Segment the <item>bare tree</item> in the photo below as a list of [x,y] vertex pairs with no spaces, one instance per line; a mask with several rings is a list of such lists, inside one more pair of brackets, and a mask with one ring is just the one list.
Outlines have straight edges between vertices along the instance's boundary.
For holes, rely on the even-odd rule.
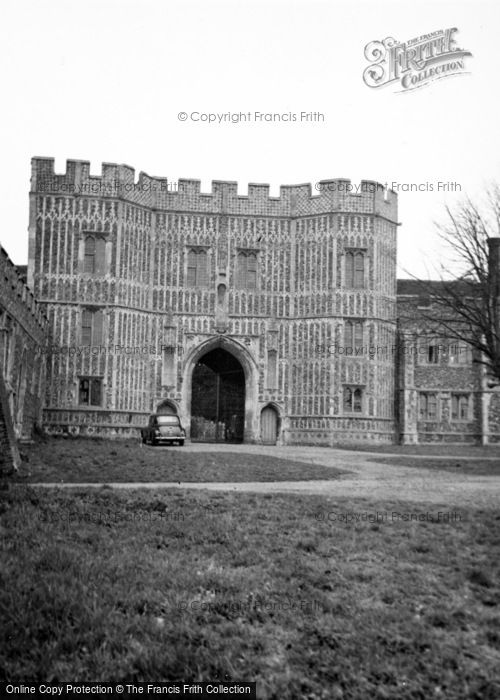
[[460,271],[459,277],[451,275],[450,269],[442,264],[440,268],[440,281],[434,282],[417,279],[419,294],[429,297],[430,305],[427,311],[422,311],[420,315],[435,332],[451,340],[469,344],[476,352],[474,361],[485,365],[490,386],[500,385],[500,237],[500,186],[494,184],[486,194],[486,204],[482,207],[474,203],[470,198],[466,198],[454,209],[446,207],[447,219],[445,223],[437,226],[439,236],[451,253],[450,262],[455,263]]

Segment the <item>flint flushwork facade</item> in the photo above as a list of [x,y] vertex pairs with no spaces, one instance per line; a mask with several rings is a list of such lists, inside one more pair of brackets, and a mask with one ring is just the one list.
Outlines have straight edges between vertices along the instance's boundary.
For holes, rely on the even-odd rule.
[[45,390],[45,358],[40,351],[46,344],[48,323],[41,306],[37,303],[31,290],[26,284],[25,269],[16,267],[10,259],[6,251],[0,245],[0,474],[19,464],[19,456],[16,439],[31,438],[36,426],[41,428],[43,401]]
[[[421,376],[395,353],[399,337],[396,279],[397,196],[372,182],[363,181],[360,194],[348,193],[346,180],[325,181],[313,197],[310,185],[282,186],[279,197],[269,197],[269,185],[248,185],[248,196],[237,195],[237,183],[214,181],[211,193],[201,193],[199,181],[181,179],[175,192],[167,180],[140,174],[137,184],[133,168],[104,163],[101,177],[90,176],[88,161],[68,161],[65,175],[55,175],[53,159],[35,158],[32,162],[30,208],[28,282],[50,320],[47,353],[48,377],[44,425],[49,431],[82,434],[134,435],[155,410],[177,413],[193,439],[207,436],[289,444],[387,443],[424,440],[464,440],[463,424],[427,430],[429,412],[422,421]],[[467,440],[481,440],[486,419],[474,418],[482,400],[480,370],[470,365],[451,369],[458,373],[448,391],[463,378],[469,395]],[[210,395],[210,372],[217,379],[217,394]],[[498,439],[498,425],[488,430],[492,440]],[[380,352],[368,352],[368,348],[386,348]],[[363,351],[347,353],[353,346]]]

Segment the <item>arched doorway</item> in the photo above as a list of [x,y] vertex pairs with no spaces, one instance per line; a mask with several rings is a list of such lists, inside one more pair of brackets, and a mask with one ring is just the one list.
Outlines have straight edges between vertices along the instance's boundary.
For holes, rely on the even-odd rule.
[[261,411],[261,439],[263,444],[274,445],[277,443],[278,429],[278,414],[274,406],[268,405]]
[[191,416],[191,437],[192,441],[213,442],[242,442],[244,435],[245,405],[245,375],[242,365],[231,353],[221,347],[208,352],[200,358],[194,367],[192,375]]

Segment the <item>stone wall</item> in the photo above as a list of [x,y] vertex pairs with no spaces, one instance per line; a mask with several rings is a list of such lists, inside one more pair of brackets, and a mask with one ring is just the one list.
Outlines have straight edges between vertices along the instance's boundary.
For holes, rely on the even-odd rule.
[[46,344],[47,319],[37,303],[32,292],[26,284],[24,271],[14,265],[4,249],[0,246],[0,352],[1,394],[0,439],[2,443],[2,452],[6,454],[10,465],[16,461],[14,439],[26,439],[31,437],[36,425],[41,425],[43,398],[45,387],[45,359],[43,351]]
[[444,308],[431,300],[433,284],[439,289],[440,282],[426,284],[428,291],[426,298],[417,291],[423,286],[411,280],[398,280],[398,336],[397,353],[398,375],[398,410],[400,426],[400,437],[402,444],[423,443],[484,443],[500,441],[500,404],[498,391],[488,387],[484,368],[477,351],[448,337],[444,328],[440,329],[439,320]]

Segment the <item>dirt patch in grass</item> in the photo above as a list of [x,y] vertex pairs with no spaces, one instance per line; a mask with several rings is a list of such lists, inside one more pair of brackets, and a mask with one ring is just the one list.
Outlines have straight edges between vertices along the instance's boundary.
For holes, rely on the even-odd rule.
[[139,442],[118,441],[99,439],[71,438],[50,438],[22,448],[24,459],[17,480],[33,483],[71,483],[148,482],[235,482],[317,480],[333,480],[347,472],[335,468],[285,460],[270,456],[241,453],[187,452],[182,448],[142,446]]
[[465,460],[461,461],[457,458],[447,460],[443,459],[433,459],[430,457],[427,459],[407,457],[403,456],[396,459],[392,458],[387,459],[379,458],[373,458],[369,461],[394,466],[410,467],[418,469],[437,470],[451,472],[461,475],[464,474],[482,476],[500,476],[500,456],[498,460],[487,460],[483,459]]
[[162,491],[160,495],[138,490],[126,493],[105,488],[96,492],[45,490],[18,485],[0,495],[1,526],[0,661],[3,679],[12,682],[108,680],[117,682],[150,681],[256,680],[259,698],[465,698],[490,699],[500,697],[498,670],[500,666],[500,520],[494,511],[459,510],[447,505],[406,504],[279,494],[267,495]]

